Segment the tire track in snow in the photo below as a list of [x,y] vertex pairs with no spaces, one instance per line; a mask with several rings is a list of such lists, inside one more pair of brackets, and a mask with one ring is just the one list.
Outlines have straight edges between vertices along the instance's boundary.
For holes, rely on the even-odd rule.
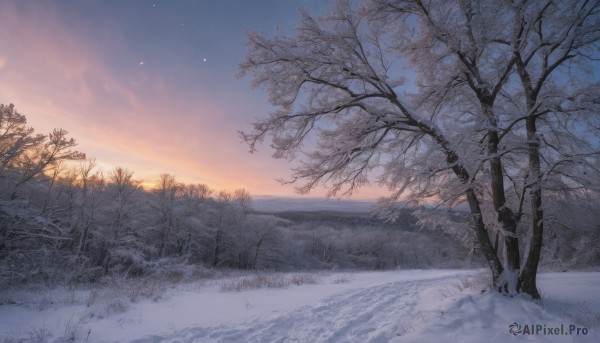
[[211,328],[199,327],[186,329],[164,336],[153,336],[133,341],[137,343],[154,342],[299,342],[360,342],[383,343],[410,330],[410,322],[414,321],[416,304],[420,292],[444,280],[445,283],[455,278],[444,276],[428,279],[398,281],[351,291],[325,298],[316,307],[305,306],[281,315],[267,319],[260,319],[240,324],[228,324]]

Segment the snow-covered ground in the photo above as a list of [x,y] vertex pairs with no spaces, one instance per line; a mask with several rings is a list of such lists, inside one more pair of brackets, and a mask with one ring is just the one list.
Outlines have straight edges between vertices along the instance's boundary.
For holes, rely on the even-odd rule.
[[[28,305],[0,305],[0,342],[62,342],[68,340],[94,342],[409,342],[519,342],[523,341],[600,342],[600,273],[553,273],[539,275],[539,284],[545,301],[537,303],[520,296],[511,298],[491,292],[481,293],[483,282],[482,271],[446,270],[308,274],[308,279],[314,278],[317,283],[236,291],[222,291],[240,284],[241,277],[214,280],[206,283],[184,284],[172,288],[152,299],[131,297],[135,302],[126,301],[116,293],[111,297],[107,291],[55,290]],[[278,274],[265,277],[290,281],[290,275]],[[548,335],[550,330],[554,333],[562,328],[563,336]],[[520,333],[514,337],[508,330],[511,326]]]

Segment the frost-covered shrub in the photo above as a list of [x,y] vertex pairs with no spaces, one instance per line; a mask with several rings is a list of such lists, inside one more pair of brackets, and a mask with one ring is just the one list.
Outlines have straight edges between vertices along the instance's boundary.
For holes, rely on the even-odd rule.
[[137,280],[130,282],[125,285],[126,289],[126,295],[130,302],[137,302],[142,299],[151,299],[155,301],[159,299],[163,296],[167,289],[167,285],[163,280],[149,279],[137,279]]
[[308,274],[305,273],[301,274],[294,274],[290,276],[290,282],[295,285],[298,286],[306,284],[316,284],[317,282],[317,276],[314,274]]
[[294,285],[298,286],[306,284],[313,284],[317,283],[317,276],[313,274],[295,274],[289,275],[260,273],[247,276],[238,277],[221,281],[220,288],[222,292],[237,292],[247,290],[265,288],[286,288],[293,284]]

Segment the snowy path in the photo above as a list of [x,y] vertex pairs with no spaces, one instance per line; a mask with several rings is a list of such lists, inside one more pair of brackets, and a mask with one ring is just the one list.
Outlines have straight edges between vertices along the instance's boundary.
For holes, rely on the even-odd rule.
[[425,280],[403,280],[351,291],[325,298],[315,306],[306,306],[264,321],[256,320],[241,324],[219,326],[210,328],[192,328],[173,333],[167,336],[152,336],[135,342],[293,342],[387,342],[390,338],[407,332],[411,328],[410,323],[416,314],[415,308],[421,292],[444,279],[452,279],[452,277],[444,276]]
[[[341,342],[460,342],[504,343],[508,341],[545,342],[600,342],[600,272],[547,273],[539,276],[539,285],[544,298],[542,304],[522,296],[506,297],[494,292],[481,293],[477,283],[479,272],[466,270],[414,270],[405,271],[338,273],[319,274],[318,283],[277,289],[265,288],[235,292],[222,292],[219,285],[232,279],[215,280],[215,283],[172,289],[165,297],[155,301],[148,299],[133,303],[123,303],[123,297],[98,299],[93,306],[85,306],[86,293],[81,295],[84,301],[68,301],[74,294],[49,293],[43,297],[58,300],[41,308],[13,305],[0,305],[0,342],[44,342],[63,343],[74,337],[71,341],[94,343],[132,342],[140,343],[177,342],[234,342],[308,342],[312,343]],[[539,325],[554,327],[575,325],[588,328],[588,334],[555,336],[531,335],[511,336],[508,328],[515,323],[523,326]]]

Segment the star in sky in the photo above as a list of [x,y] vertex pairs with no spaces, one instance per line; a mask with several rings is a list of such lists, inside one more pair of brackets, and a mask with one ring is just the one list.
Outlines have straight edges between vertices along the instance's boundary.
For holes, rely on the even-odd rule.
[[[135,171],[135,177],[152,184],[162,172],[175,174],[182,183],[205,183],[216,189],[246,188],[253,194],[295,194],[292,186],[282,186],[274,179],[288,176],[290,163],[272,159],[267,143],[258,154],[250,155],[246,146],[240,142],[237,132],[248,128],[254,113],[269,113],[272,109],[265,94],[252,89],[250,78],[235,78],[246,53],[247,31],[254,31],[270,36],[276,34],[276,27],[291,33],[300,18],[299,8],[308,4],[308,11],[324,13],[329,1],[315,0],[208,1],[189,0],[173,1],[44,1],[0,0],[0,103],[15,103],[38,133],[49,132],[56,127],[67,129],[77,141],[79,150],[98,160],[106,171],[119,166]],[[58,99],[49,107],[48,99]]]

